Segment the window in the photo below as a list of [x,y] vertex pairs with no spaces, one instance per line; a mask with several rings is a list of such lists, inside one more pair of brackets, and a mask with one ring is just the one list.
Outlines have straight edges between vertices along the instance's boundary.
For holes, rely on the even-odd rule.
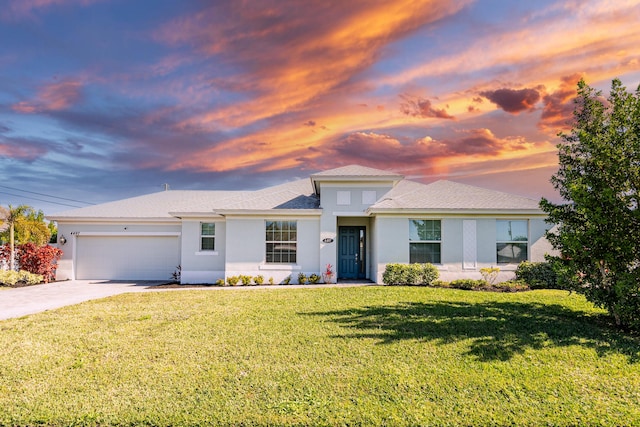
[[441,220],[425,220],[409,219],[410,230],[409,234],[410,246],[410,263],[432,263],[437,264],[441,263]]
[[295,264],[297,260],[297,221],[266,221],[266,263],[290,263]]
[[200,250],[203,251],[211,251],[215,250],[215,223],[201,223]]
[[519,263],[528,259],[528,220],[496,220],[496,234],[497,262],[498,264]]

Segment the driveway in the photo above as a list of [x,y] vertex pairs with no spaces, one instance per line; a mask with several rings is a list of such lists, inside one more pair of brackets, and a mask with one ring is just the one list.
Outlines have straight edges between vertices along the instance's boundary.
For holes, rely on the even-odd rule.
[[47,284],[0,290],[0,320],[19,317],[76,304],[87,301],[130,292],[172,291],[189,289],[226,290],[276,289],[289,288],[353,287],[358,286],[371,286],[373,283],[353,282],[323,285],[255,286],[223,287],[189,288],[187,284],[184,288],[155,288],[155,285],[166,283],[166,281],[141,281],[125,282],[86,280],[56,282]]
[[75,281],[66,281],[4,290],[0,290],[0,320],[23,316],[75,304],[93,299],[97,299],[128,292],[138,292],[149,291],[149,287],[161,282],[144,281],[136,282],[122,282],[77,280]]

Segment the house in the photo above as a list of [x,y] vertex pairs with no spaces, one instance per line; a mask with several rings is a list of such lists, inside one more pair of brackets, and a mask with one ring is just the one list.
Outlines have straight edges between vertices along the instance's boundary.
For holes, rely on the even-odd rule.
[[307,178],[255,191],[191,191],[171,190],[63,212],[48,218],[57,222],[64,255],[59,264],[58,279],[168,280],[181,265],[181,283],[212,283],[219,279],[242,274],[272,278],[278,283],[290,275],[296,281],[298,273],[319,274],[331,263],[338,279],[370,280],[381,283],[386,263],[434,263],[445,280],[464,277],[480,278],[479,268],[496,266],[512,275],[518,263],[525,260],[542,261],[550,247],[544,236],[548,226],[536,200],[448,181],[424,184],[408,180],[398,173],[352,165],[316,173]]

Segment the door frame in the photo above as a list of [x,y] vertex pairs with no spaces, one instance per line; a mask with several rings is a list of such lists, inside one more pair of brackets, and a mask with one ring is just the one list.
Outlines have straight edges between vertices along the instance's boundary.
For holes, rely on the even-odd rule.
[[[366,238],[367,232],[367,227],[363,225],[346,225],[338,227],[338,244],[337,248],[338,266],[337,277],[349,280],[359,280],[367,278],[367,242]],[[355,249],[358,256],[358,263],[356,277],[344,277],[344,273],[340,268],[340,257],[342,241],[341,237],[343,232],[350,229],[355,230],[359,236],[358,245]]]

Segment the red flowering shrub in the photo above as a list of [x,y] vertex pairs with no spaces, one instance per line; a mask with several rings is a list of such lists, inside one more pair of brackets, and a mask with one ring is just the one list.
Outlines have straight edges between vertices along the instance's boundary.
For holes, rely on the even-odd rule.
[[32,243],[26,243],[21,245],[16,246],[16,258],[21,270],[24,270],[34,274],[43,275],[45,283],[55,280],[55,274],[57,266],[57,262],[63,254],[61,250],[50,245],[38,246]]

